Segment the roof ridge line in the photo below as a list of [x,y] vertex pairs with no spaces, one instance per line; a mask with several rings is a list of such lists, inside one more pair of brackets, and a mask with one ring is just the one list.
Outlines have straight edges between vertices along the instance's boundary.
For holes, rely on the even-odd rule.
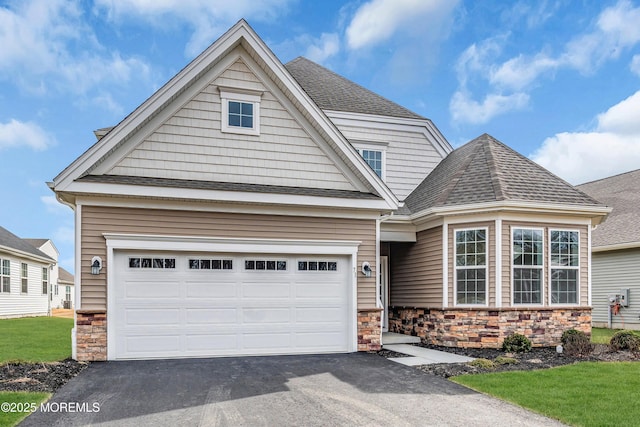
[[489,170],[496,200],[506,200],[506,195],[503,186],[504,182],[501,176],[498,172],[498,166],[497,161],[492,148],[492,144],[488,143],[485,152],[489,160]]
[[440,195],[434,202],[434,206],[444,204],[453,190],[454,190],[462,176],[465,174],[468,168],[473,161],[477,153],[478,147],[474,147],[473,151],[468,157],[462,165],[454,174],[451,178],[450,182],[445,188]]

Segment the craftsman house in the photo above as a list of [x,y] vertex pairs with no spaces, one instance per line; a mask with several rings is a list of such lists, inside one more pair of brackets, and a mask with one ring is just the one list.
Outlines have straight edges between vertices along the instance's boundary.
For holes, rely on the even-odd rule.
[[115,127],[97,131],[99,140],[49,184],[59,199],[75,208],[78,288],[75,357],[90,360],[365,351],[379,349],[383,330],[419,335],[426,341],[453,346],[497,346],[507,334],[516,331],[529,335],[537,346],[555,344],[563,330],[574,326],[589,332],[591,316],[589,252],[592,227],[601,221],[609,209],[486,134],[454,150],[431,121],[373,93],[302,57],[283,65],[244,20],[239,22]]

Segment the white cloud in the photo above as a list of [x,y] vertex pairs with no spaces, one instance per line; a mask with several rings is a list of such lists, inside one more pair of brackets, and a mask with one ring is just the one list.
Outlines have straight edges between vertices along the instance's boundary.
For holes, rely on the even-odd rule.
[[315,62],[322,63],[339,52],[340,48],[340,42],[338,34],[334,33],[323,33],[318,41],[317,39],[314,44],[310,45],[307,49],[305,57]]
[[30,122],[23,122],[12,119],[6,123],[0,123],[0,149],[12,147],[21,147],[25,146],[38,151],[44,150],[55,143],[54,139],[50,136],[41,128],[37,124]]
[[598,115],[596,128],[591,132],[560,133],[545,140],[540,148],[530,157],[535,161],[566,180],[574,184],[581,183],[627,171],[640,168],[640,122],[637,115],[640,110],[640,90],[631,96]]
[[[519,54],[503,62],[495,61],[501,54],[500,49],[495,48],[495,38],[472,45],[461,54],[458,60],[458,73],[459,87],[457,94],[461,92],[466,93],[469,99],[474,98],[467,82],[481,80],[489,84],[485,94],[478,96],[487,99],[511,99],[515,94],[517,99],[522,100],[521,94],[529,92],[543,75],[551,75],[559,69],[571,69],[583,74],[592,73],[605,62],[618,58],[623,51],[640,43],[640,7],[635,8],[629,1],[623,0],[601,12],[594,27],[566,42],[560,53],[552,54],[544,50],[531,54]],[[487,122],[497,115],[524,107],[519,101],[511,104],[512,108],[497,108],[491,103],[474,101],[476,105],[484,105],[488,110],[480,114]],[[477,123],[477,111],[468,108],[469,112],[475,111],[475,116],[464,116],[464,110],[458,109],[456,117],[460,122]],[[633,72],[640,74],[640,59],[634,58],[630,66]],[[460,104],[453,98],[450,104],[452,108]]]
[[352,50],[370,47],[387,40],[399,31],[413,33],[417,31],[421,33],[435,27],[439,28],[448,15],[454,10],[458,2],[457,0],[372,0],[362,5],[356,12],[346,31],[347,43]]
[[141,79],[148,78],[149,66],[137,58],[123,57],[117,52],[108,52],[98,41],[96,35],[86,22],[78,2],[62,0],[29,0],[21,2],[15,2],[9,7],[0,7],[0,78],[13,80],[26,90],[35,94],[45,94],[53,89],[63,92],[83,93],[99,84],[110,82],[122,83],[130,81],[134,77]]
[[275,21],[281,13],[285,13],[289,5],[294,0],[235,0],[231,1],[225,0],[96,0],[96,9],[98,13],[105,12],[108,19],[114,22],[122,21],[127,19],[144,20],[156,26],[164,28],[179,24],[185,24],[193,29],[193,34],[186,47],[185,52],[190,57],[197,55],[233,24],[241,18],[258,21],[267,22]]
[[450,103],[450,111],[454,121],[464,121],[468,123],[477,124],[485,123],[495,116],[508,111],[517,110],[523,108],[527,105],[529,98],[527,94],[521,93],[513,93],[509,95],[493,94],[488,94],[481,103],[471,98],[468,93],[461,91],[457,91],[453,96]]

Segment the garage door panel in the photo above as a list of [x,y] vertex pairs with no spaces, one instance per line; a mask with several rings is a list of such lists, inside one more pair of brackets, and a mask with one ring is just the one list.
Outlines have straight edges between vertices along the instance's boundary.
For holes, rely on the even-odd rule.
[[[175,268],[165,269],[128,268],[128,257],[150,257],[133,251],[123,252],[116,251],[114,262],[119,267],[115,273],[115,319],[110,323],[115,329],[115,359],[151,358],[340,352],[349,350],[350,300],[349,258],[333,257],[338,263],[338,271],[297,271],[297,256],[290,255],[248,256],[240,254],[225,254],[224,258],[233,261],[234,270],[214,270],[211,262],[212,270],[190,269],[189,259],[222,259],[220,254],[169,254],[165,256],[175,258]],[[288,269],[283,271],[248,271],[244,269],[246,259],[275,258],[285,261]]]
[[237,294],[237,283],[230,281],[221,282],[207,281],[186,281],[186,298],[236,298]]
[[183,311],[185,311],[187,325],[207,325],[230,324],[237,324],[237,314],[238,310],[235,308],[192,308]]
[[124,283],[125,297],[129,299],[134,298],[142,298],[146,299],[151,296],[154,298],[178,298],[180,295],[180,283],[176,281],[158,280],[151,281],[145,280],[129,280]]
[[289,306],[275,307],[264,307],[242,308],[242,324],[248,325],[275,324],[283,324],[288,325],[291,321],[291,310]]
[[291,292],[289,283],[266,283],[262,282],[250,283],[244,282],[242,285],[242,297],[247,298],[270,298],[268,299],[289,297]]
[[125,310],[125,324],[132,326],[142,326],[147,325],[151,326],[158,325],[170,325],[178,323],[180,320],[180,310],[175,308],[171,309],[161,308],[134,308]]

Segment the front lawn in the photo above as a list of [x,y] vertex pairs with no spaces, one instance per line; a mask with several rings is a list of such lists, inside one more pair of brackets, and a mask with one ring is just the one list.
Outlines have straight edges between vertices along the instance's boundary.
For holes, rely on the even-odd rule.
[[13,392],[0,392],[0,403],[3,407],[0,411],[0,427],[10,426],[14,426],[28,415],[42,402],[49,398],[52,394],[43,392],[37,393]]
[[32,317],[30,318],[6,319],[0,320],[0,363],[11,361],[50,362],[61,360],[71,357],[71,330],[73,326],[73,319],[69,319],[50,317]]
[[[594,328],[592,328],[591,342],[595,344],[609,344],[611,337],[617,332],[621,331],[622,329],[595,328]],[[640,336],[640,331],[635,331],[633,332]]]
[[582,426],[606,426],[613,425],[626,426],[637,425],[640,418],[640,400],[637,395],[640,388],[640,362],[584,362],[572,365],[542,370],[509,372],[459,376],[451,380],[475,390],[495,396],[571,425]]

